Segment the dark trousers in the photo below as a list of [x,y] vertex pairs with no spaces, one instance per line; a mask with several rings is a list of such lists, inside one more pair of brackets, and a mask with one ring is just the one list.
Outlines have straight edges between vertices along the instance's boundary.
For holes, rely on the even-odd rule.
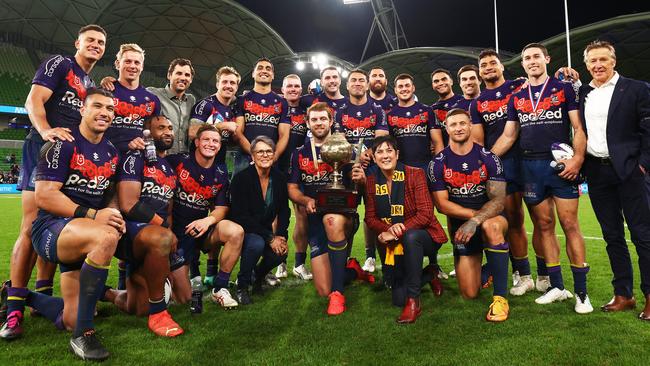
[[625,238],[624,221],[626,221],[639,258],[639,267],[641,278],[641,289],[644,295],[650,294],[650,207],[648,202],[645,178],[640,170],[636,171],[623,181],[619,179],[612,166],[588,156],[585,162],[585,173],[587,178],[590,200],[602,231],[613,274],[612,283],[615,295],[631,297],[633,293],[633,271],[630,256]]
[[276,254],[260,235],[249,233],[245,235],[241,254],[240,265],[240,270],[237,277],[238,288],[247,288],[251,283],[253,271],[254,271],[256,280],[262,281],[268,272],[272,269],[276,267],[285,260],[286,255],[281,256]]
[[395,256],[396,262],[392,291],[394,305],[401,306],[405,303],[407,298],[419,298],[422,285],[422,269],[423,259],[425,255],[429,256],[434,252],[432,239],[426,230],[418,229],[411,229],[406,232],[403,237],[402,243],[404,247],[404,256]]

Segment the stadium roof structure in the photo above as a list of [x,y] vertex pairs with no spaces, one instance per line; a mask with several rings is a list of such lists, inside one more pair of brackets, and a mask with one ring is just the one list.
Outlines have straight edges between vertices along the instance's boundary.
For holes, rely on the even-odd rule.
[[[214,91],[214,73],[220,65],[233,65],[243,76],[241,89],[251,88],[250,72],[256,60],[262,56],[272,59],[276,69],[275,87],[279,86],[282,76],[291,73],[302,75],[305,89],[310,79],[318,77],[318,70],[308,66],[302,71],[296,70],[296,62],[316,53],[295,53],[278,33],[257,15],[233,0],[150,0],[146,2],[135,0],[0,0],[3,10],[0,16],[0,37],[18,45],[47,52],[73,52],[73,41],[79,28],[92,22],[102,25],[109,34],[108,48],[102,64],[109,70],[120,43],[137,43],[146,50],[146,70],[153,72],[163,81],[170,61],[178,56],[191,59],[197,72],[192,90],[201,96]],[[582,62],[582,51],[589,42],[597,38],[612,41],[617,49],[618,63],[617,68],[623,75],[650,81],[650,70],[647,66],[650,61],[650,11],[613,18],[571,30],[572,62],[586,80],[588,76]],[[421,47],[393,51],[368,59],[360,65],[328,56],[329,61],[345,69],[357,67],[368,68],[373,65],[383,65],[390,79],[400,72],[406,72],[415,76],[418,89],[416,93],[424,103],[435,99],[430,86],[429,74],[434,68],[443,67],[454,72],[464,64],[475,64],[480,48],[454,47]],[[540,42],[547,46],[552,57],[551,71],[567,63],[564,33]],[[511,76],[523,74],[519,64],[519,55],[502,51],[503,60]],[[33,63],[40,61],[32,56]]]

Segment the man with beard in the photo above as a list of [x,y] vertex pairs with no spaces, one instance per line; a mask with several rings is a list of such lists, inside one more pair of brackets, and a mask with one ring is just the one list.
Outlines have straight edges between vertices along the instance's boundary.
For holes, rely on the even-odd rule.
[[250,143],[256,136],[265,135],[276,143],[276,150],[274,161],[276,162],[285,150],[288,143],[290,132],[289,110],[286,100],[271,90],[271,84],[274,78],[274,67],[268,58],[260,58],[255,65],[252,74],[255,84],[253,90],[237,98],[237,102],[235,112],[237,127],[235,134],[235,139],[242,150],[235,155],[235,165],[233,175],[247,167],[251,163],[250,152]]
[[[335,122],[333,130],[343,133],[349,143],[356,147],[361,139],[363,139],[362,151],[355,152],[361,155],[360,161],[367,167],[371,160],[371,152],[368,148],[372,145],[372,141],[375,137],[389,134],[384,111],[377,105],[370,101],[367,95],[368,87],[368,75],[364,70],[356,69],[350,72],[347,83],[347,88],[349,96],[349,103],[338,111],[334,117]],[[376,234],[371,233],[364,221],[364,231],[366,246],[366,261],[364,265],[369,272],[374,272],[376,259]]]
[[[310,107],[307,112],[307,119],[313,138],[305,142],[305,145],[297,149],[292,156],[290,176],[288,183],[289,198],[294,202],[305,207],[308,219],[307,232],[311,249],[310,253],[314,284],[320,296],[328,296],[329,300],[327,315],[339,315],[345,311],[345,298],[343,294],[344,284],[356,278],[369,282],[374,282],[374,277],[363,272],[358,262],[351,257],[346,264],[350,234],[353,224],[352,216],[330,213],[326,214],[318,213],[315,200],[317,189],[324,187],[331,181],[333,168],[320,159],[321,146],[330,134],[332,123],[332,116],[328,104],[320,102]],[[363,183],[365,176],[361,168],[357,166],[352,169],[352,181]]]
[[[451,74],[448,70],[440,68],[433,71],[431,75],[432,85],[433,90],[438,94],[439,99],[431,105],[432,108],[440,123],[444,123],[448,111],[452,109],[454,105],[461,101],[463,97],[455,94],[452,89],[453,83],[453,78]],[[448,144],[448,136],[443,125],[443,141],[444,145],[434,152],[437,153],[442,150],[442,148]]]
[[482,80],[479,75],[479,69],[474,65],[465,65],[458,70],[457,76],[460,87],[463,92],[463,98],[459,100],[452,108],[461,108],[469,112],[470,105],[473,100],[480,95],[480,85]]
[[[34,177],[39,158],[40,151],[45,142],[54,142],[58,140],[72,142],[71,129],[77,127],[81,119],[80,109],[86,96],[87,90],[95,85],[89,75],[94,66],[104,54],[106,43],[106,32],[102,27],[92,24],[80,28],[75,44],[76,52],[74,57],[59,55],[51,56],[40,65],[32,81],[31,89],[25,104],[32,126],[23,146],[22,165],[16,189],[21,190],[22,218],[19,235],[15,242],[10,262],[10,283],[5,283],[9,300],[7,302],[7,320],[0,329],[0,338],[8,340],[20,337],[23,333],[21,325],[28,283],[36,258],[31,239],[32,223],[36,219],[37,209],[34,192],[35,188]],[[52,279],[56,270],[56,265],[39,260],[36,287],[37,291],[48,295],[52,294]]]
[[398,103],[398,99],[393,95],[387,92],[387,77],[383,67],[376,66],[371,68],[369,74],[369,99],[382,108],[386,114]]
[[124,154],[118,170],[117,180],[118,200],[120,209],[126,219],[126,234],[121,238],[115,255],[126,263],[127,272],[126,291],[108,290],[104,295],[105,299],[115,304],[122,311],[140,316],[148,315],[148,328],[161,337],[174,337],[183,333],[183,329],[174,321],[168,311],[164,296],[164,285],[169,272],[169,254],[176,245],[177,240],[169,227],[169,209],[176,185],[176,176],[172,167],[166,160],[166,153],[173,145],[174,137],[171,122],[164,116],[149,118],[142,127],[150,130],[156,147],[157,158],[155,162],[146,162],[142,150],[130,150]]
[[[291,124],[291,128],[288,146],[285,151],[284,156],[280,158],[281,165],[289,165],[291,156],[296,149],[304,144],[307,130],[306,119],[306,108],[300,102],[302,91],[301,78],[295,74],[291,74],[284,77],[282,89],[283,95],[289,105],[289,109]],[[297,277],[303,280],[311,280],[312,276],[305,264],[306,260],[307,238],[306,233],[307,217],[304,207],[294,203],[294,212],[296,220],[292,237],[296,247],[295,254],[295,264],[292,272]],[[276,270],[275,277],[280,278],[287,278],[286,258],[285,262],[281,263]],[[285,171],[288,169],[280,169]]]

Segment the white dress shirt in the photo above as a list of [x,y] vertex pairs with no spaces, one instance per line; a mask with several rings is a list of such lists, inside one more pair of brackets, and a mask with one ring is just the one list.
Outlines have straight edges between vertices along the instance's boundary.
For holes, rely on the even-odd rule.
[[593,81],[589,84],[594,89],[585,97],[585,119],[588,139],[587,140],[587,148],[586,152],[590,155],[604,158],[609,157],[609,153],[606,133],[608,113],[615,86],[620,76],[616,71],[613,77],[599,87],[596,87]]

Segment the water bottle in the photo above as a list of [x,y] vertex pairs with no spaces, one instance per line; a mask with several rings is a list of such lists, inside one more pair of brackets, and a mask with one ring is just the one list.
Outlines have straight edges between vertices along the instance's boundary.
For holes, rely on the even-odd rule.
[[198,314],[202,313],[203,303],[202,305],[203,289],[202,283],[200,277],[196,277],[191,280],[192,297],[190,307],[190,312],[193,314]]
[[157,154],[155,144],[151,134],[150,130],[146,129],[143,132],[143,137],[145,144],[145,160],[148,165],[151,165],[157,162]]

